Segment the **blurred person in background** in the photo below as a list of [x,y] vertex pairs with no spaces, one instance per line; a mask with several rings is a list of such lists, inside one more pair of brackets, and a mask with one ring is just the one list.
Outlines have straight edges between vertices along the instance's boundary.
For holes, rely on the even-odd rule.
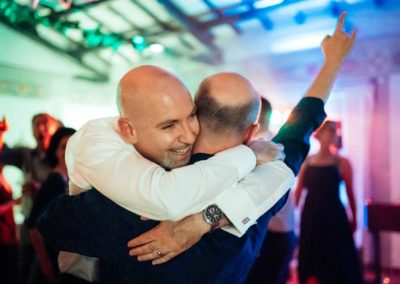
[[[356,205],[353,190],[351,165],[348,159],[339,155],[338,151],[339,139],[337,133],[337,122],[328,120],[316,131],[315,136],[320,145],[319,152],[307,158],[301,169],[295,194],[296,205],[300,200],[302,189],[308,189],[302,212],[300,229],[299,260],[298,270],[300,284],[338,284],[352,284],[363,283],[361,269],[352,233],[356,230]],[[339,193],[340,185],[343,180],[352,214],[352,221],[349,222],[345,209],[340,199]]]
[[32,243],[36,253],[39,266],[37,266],[37,272],[41,271],[45,278],[36,283],[54,283],[59,273],[58,269],[57,260],[58,252],[50,249],[44,241],[42,236],[36,228],[36,221],[39,216],[46,208],[50,201],[54,199],[60,195],[68,192],[68,181],[67,168],[65,162],[65,153],[66,145],[69,139],[75,132],[73,128],[60,127],[52,137],[46,155],[46,161],[52,168],[52,169],[47,178],[43,183],[34,201],[31,213],[26,223],[29,229]]
[[[0,135],[0,144],[5,144],[0,151],[0,163],[6,165],[12,165],[17,167],[23,171],[24,177],[24,184],[22,190],[22,201],[21,205],[22,214],[27,218],[32,207],[32,200],[38,191],[42,182],[47,178],[51,168],[45,160],[46,151],[49,146],[51,137],[60,126],[60,122],[48,113],[40,113],[33,116],[32,121],[32,132],[36,142],[36,148],[22,147],[9,148],[3,141],[2,135]],[[26,227],[23,223],[20,227],[20,240],[18,252],[18,267],[21,283],[27,283],[28,276],[30,272],[34,257],[34,251],[30,241],[29,235]],[[2,122],[5,125],[7,125],[7,121],[5,117]],[[1,130],[0,132],[5,132]]]
[[[1,283],[6,284],[13,284],[17,278],[17,246],[18,242],[17,237],[16,226],[13,213],[13,206],[19,202],[19,200],[13,200],[11,187],[3,174],[4,165],[0,163],[0,275]],[[8,130],[8,126],[4,118],[0,123],[0,152],[3,147],[2,137],[4,132]]]

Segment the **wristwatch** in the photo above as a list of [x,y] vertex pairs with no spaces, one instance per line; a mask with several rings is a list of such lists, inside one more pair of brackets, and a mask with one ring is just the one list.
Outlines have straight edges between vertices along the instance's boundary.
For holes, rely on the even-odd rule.
[[220,226],[220,222],[223,216],[223,212],[222,211],[216,204],[212,204],[205,208],[202,213],[204,221],[207,223],[211,225],[211,231],[215,230],[216,229]]

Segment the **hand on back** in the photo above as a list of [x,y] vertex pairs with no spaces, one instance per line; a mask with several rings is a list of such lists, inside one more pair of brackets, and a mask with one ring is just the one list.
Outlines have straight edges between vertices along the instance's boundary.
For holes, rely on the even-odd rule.
[[284,151],[283,153],[284,147],[282,144],[278,144],[271,141],[268,141],[264,139],[253,140],[248,146],[253,150],[257,160],[257,165],[258,165],[278,160],[284,160],[285,156]]

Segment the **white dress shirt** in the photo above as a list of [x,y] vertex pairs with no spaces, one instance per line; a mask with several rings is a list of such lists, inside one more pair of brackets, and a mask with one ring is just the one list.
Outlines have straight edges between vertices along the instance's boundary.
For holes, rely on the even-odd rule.
[[254,168],[256,159],[252,151],[248,147],[241,145],[231,149],[218,153],[213,157],[195,164],[167,171],[157,164],[146,159],[139,154],[132,145],[124,141],[118,130],[117,118],[104,118],[89,121],[69,139],[66,151],[66,160],[70,182],[77,186],[70,186],[71,195],[78,193],[77,188],[86,190],[93,187],[111,200],[128,210],[142,216],[155,220],[179,220],[191,214],[199,212],[212,203],[216,203],[223,211],[232,223],[231,227],[224,228],[230,233],[240,236],[264,213],[274,205],[293,184],[294,176],[291,170],[280,160],[257,167],[249,176],[250,171]]

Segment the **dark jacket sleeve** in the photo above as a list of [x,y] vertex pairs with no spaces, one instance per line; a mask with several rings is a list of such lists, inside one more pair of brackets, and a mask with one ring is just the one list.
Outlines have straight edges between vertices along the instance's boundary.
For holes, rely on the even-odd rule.
[[297,176],[301,166],[308,154],[310,147],[310,136],[322,123],[326,117],[326,114],[324,110],[324,103],[320,98],[307,97],[300,100],[300,101],[293,110],[285,124],[281,127],[277,135],[273,139],[274,142],[284,144],[284,152],[286,156],[284,162]]
[[21,169],[23,168],[25,162],[25,158],[30,150],[29,148],[24,147],[10,148],[6,145],[5,144],[0,152],[0,163],[6,165],[12,165],[17,167]]
[[75,196],[70,196],[65,194],[52,201],[45,212],[39,218],[37,222],[37,227],[44,237],[47,243],[55,249],[60,250],[73,252],[84,255],[109,260],[121,260],[121,258],[130,258],[133,262],[136,258],[128,255],[128,249],[127,244],[129,240],[150,229],[155,226],[158,222],[150,221],[141,221],[140,217],[115,204],[95,190],[91,190]]

